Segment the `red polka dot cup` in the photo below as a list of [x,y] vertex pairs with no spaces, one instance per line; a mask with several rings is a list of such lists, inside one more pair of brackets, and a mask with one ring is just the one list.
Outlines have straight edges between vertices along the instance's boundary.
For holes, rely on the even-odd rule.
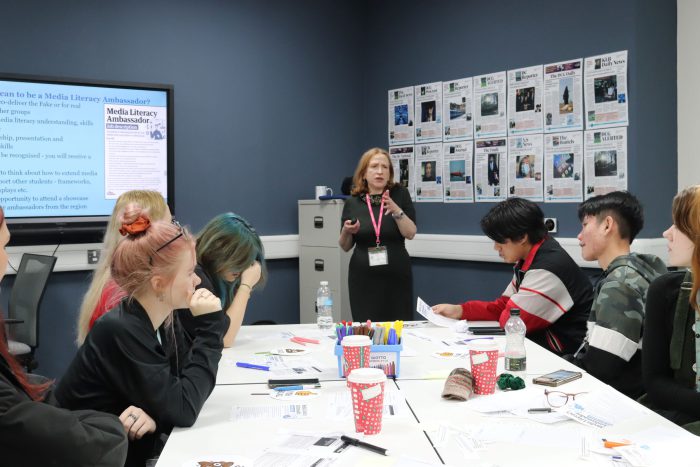
[[382,425],[383,401],[386,379],[386,375],[381,369],[371,368],[359,368],[351,371],[348,377],[348,383],[351,393],[355,426],[356,432],[368,435],[378,434],[381,430]]
[[497,367],[499,350],[498,345],[494,342],[482,342],[472,342],[469,347],[471,370],[474,380],[474,393],[482,395],[495,393]]
[[359,368],[368,368],[370,365],[370,353],[371,341],[368,335],[350,335],[343,338],[341,343],[343,348],[343,355],[342,360],[343,374],[346,378],[352,370]]

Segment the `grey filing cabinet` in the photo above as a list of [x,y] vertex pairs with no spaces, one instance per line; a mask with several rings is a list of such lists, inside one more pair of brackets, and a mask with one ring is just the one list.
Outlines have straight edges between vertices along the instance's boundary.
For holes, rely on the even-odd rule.
[[338,244],[344,200],[298,200],[299,234],[300,321],[300,323],[316,323],[315,300],[320,281],[327,280],[333,296],[333,313],[334,321],[351,320],[348,287],[348,267],[352,251],[344,252]]

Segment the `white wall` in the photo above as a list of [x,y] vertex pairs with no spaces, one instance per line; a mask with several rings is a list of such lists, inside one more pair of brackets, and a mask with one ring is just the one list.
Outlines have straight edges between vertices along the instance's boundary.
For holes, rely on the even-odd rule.
[[[678,185],[679,189],[695,184],[700,184],[700,140],[698,136],[700,132],[700,50],[700,2],[696,0],[677,0],[677,92],[678,100],[677,104],[678,118]],[[660,76],[660,82],[664,81]]]

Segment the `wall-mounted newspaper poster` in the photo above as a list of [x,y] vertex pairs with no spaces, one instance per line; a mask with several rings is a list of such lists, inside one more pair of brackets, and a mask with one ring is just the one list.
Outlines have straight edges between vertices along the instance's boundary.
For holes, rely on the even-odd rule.
[[544,139],[544,196],[545,202],[581,202],[583,198],[583,132],[564,132],[566,133],[545,134]]
[[414,86],[415,114],[416,118],[415,133],[415,143],[442,142],[442,110],[443,96],[442,82],[436,82]]
[[584,79],[586,114],[586,129],[615,127],[628,125],[628,104],[629,96],[627,90],[627,50],[586,58]]
[[543,133],[543,66],[540,65],[508,71],[508,134],[512,136],[522,134]]
[[388,91],[388,137],[389,145],[402,145],[414,143],[414,89],[412,86]]
[[538,202],[543,201],[543,134],[538,134],[514,136],[508,138],[509,147],[508,152],[508,197],[519,197]]
[[474,129],[476,138],[480,138],[506,136],[507,132],[506,127],[506,71],[474,77],[474,94],[475,116]]
[[415,177],[416,195],[416,202],[443,202],[442,173],[443,162],[442,159],[442,143],[431,143],[415,145],[416,151],[415,159],[416,163]]
[[473,139],[474,131],[474,117],[473,79],[470,77],[457,80],[449,81],[443,83],[443,142],[453,141],[468,140]]
[[627,127],[622,127],[614,128],[590,130],[586,131],[584,147],[585,153],[585,199],[598,195],[620,190],[627,190]]
[[583,58],[544,65],[544,121],[545,133],[566,131],[583,130],[583,94],[582,90],[583,80]]
[[479,202],[498,202],[506,199],[507,175],[507,155],[508,151],[507,138],[501,138],[476,140],[474,154],[475,201]]
[[415,201],[414,168],[414,145],[405,145],[403,146],[391,146],[389,150],[391,162],[394,170],[394,180],[408,190],[413,201]]
[[472,168],[473,164],[473,140],[461,141],[447,142],[443,143],[443,159],[444,161],[443,170],[444,203],[465,203],[474,201]]

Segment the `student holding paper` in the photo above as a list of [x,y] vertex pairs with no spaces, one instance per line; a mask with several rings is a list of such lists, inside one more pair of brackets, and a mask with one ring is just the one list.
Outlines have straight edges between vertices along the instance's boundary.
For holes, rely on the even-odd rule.
[[641,205],[635,196],[625,191],[618,191],[589,198],[579,206],[578,213],[583,228],[578,236],[583,258],[588,261],[597,261],[604,272],[594,287],[594,300],[588,320],[588,329],[584,343],[577,353],[568,359],[599,379],[634,399],[644,394],[641,373],[641,349],[644,308],[649,285],[656,277],[668,271],[662,260],[653,255],[630,253],[630,245],[643,226],[643,213]]
[[700,386],[696,357],[700,348],[700,339],[696,335],[699,317],[698,294],[700,287],[700,184],[685,189],[675,196],[672,206],[673,225],[663,233],[668,242],[669,265],[679,267],[678,271],[670,272],[659,277],[650,285],[646,304],[644,342],[642,357],[643,378],[649,400],[642,401],[667,418],[700,436]]
[[557,354],[573,353],[580,345],[586,332],[586,322],[593,298],[593,291],[589,280],[575,262],[552,237],[548,236],[542,211],[534,202],[520,198],[510,198],[493,207],[481,220],[481,228],[488,237],[494,241],[494,248],[506,263],[514,263],[514,276],[501,297],[493,301],[470,301],[460,304],[440,304],[433,307],[434,312],[456,319],[477,320],[498,320],[502,328],[506,323],[511,308],[519,308],[530,339]]

